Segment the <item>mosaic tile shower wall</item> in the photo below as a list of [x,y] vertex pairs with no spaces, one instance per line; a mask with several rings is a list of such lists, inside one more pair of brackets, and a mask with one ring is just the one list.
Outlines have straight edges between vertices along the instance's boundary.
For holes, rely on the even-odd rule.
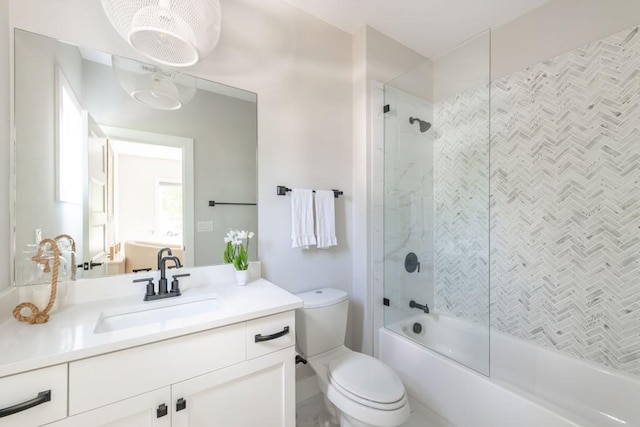
[[440,311],[483,325],[489,326],[489,89],[488,85],[452,97],[435,104],[434,189],[435,196],[434,241],[435,275],[435,307]]
[[[635,375],[640,375],[640,36],[638,28],[633,28],[494,81],[491,96],[491,326],[500,331]],[[447,294],[440,299],[446,301],[455,296]],[[478,275],[476,269],[470,269],[469,276]]]

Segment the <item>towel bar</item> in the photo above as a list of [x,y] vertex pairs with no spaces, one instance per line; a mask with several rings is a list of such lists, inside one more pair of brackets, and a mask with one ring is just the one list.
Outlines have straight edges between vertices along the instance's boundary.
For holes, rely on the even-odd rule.
[[[287,192],[293,191],[291,189],[285,186],[277,186],[277,195],[281,196],[285,196]],[[335,198],[338,198],[339,196],[344,194],[343,191],[338,190],[336,189],[332,189]],[[315,193],[315,190],[312,191]]]

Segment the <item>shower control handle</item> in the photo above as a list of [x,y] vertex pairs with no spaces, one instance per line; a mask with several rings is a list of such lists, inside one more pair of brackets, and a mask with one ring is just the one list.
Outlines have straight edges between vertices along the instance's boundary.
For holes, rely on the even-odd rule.
[[420,262],[419,262],[416,254],[412,252],[411,252],[406,255],[404,264],[407,272],[412,273],[416,271],[416,269],[419,274],[420,270]]

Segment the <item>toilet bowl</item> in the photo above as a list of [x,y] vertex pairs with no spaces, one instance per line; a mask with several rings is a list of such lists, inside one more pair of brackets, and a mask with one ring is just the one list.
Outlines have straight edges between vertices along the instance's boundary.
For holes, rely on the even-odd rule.
[[350,350],[344,344],[348,306],[347,292],[330,288],[324,288],[297,295],[305,302],[303,308],[296,311],[297,346],[316,374],[329,411],[333,416],[333,422],[339,423],[341,427],[396,427],[408,420],[410,411],[406,392],[402,382],[392,369],[379,360],[367,355]]
[[317,375],[321,391],[335,408],[329,408],[330,412],[334,413],[341,426],[397,426],[403,423],[409,417],[409,406],[404,386],[396,374],[386,365],[373,357],[352,351],[344,346],[338,348],[308,359],[308,363]]

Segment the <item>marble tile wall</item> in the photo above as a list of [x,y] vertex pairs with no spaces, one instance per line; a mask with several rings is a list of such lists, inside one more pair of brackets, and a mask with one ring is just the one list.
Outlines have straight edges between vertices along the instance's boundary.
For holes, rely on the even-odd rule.
[[[433,306],[433,143],[433,134],[432,129],[422,133],[417,122],[409,123],[409,117],[416,117],[433,123],[433,108],[430,103],[397,89],[387,86],[385,90],[385,104],[390,105],[390,111],[384,115],[384,288],[385,296],[391,300],[391,307],[385,307],[385,325],[416,313],[408,305],[411,299]],[[420,263],[420,272],[408,273],[404,267],[405,256],[410,252],[415,252]]]
[[489,156],[487,150],[488,88],[479,88],[435,104],[435,287],[436,308],[478,323],[486,324],[489,314],[486,303],[489,296],[487,251],[490,237],[490,326],[511,335],[634,375],[640,375],[640,30],[632,28],[497,80],[491,86],[491,152],[490,173],[491,195],[490,236],[487,217]]
[[491,208],[491,326],[509,334],[632,374],[640,375],[640,29],[632,28],[500,79],[492,85]]
[[488,326],[489,322],[489,85],[458,94],[435,104],[435,219],[434,223],[435,237],[434,247],[435,267],[435,306],[438,310],[475,323]]

